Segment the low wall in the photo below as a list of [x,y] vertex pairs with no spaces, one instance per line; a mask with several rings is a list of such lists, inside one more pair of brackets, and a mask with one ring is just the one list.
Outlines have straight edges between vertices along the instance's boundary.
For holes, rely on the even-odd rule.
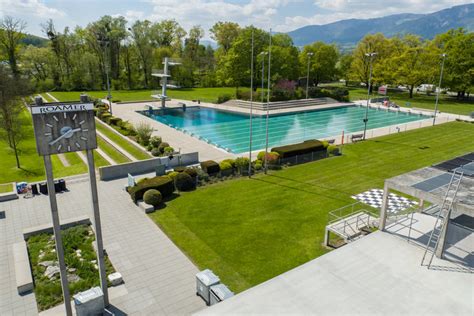
[[[23,230],[23,237],[26,241],[30,236],[42,233],[53,233],[53,228],[52,223],[47,223],[49,224],[45,224],[33,227],[28,228]],[[91,222],[88,216],[79,216],[79,217],[73,218],[67,220],[61,221],[60,226],[62,230],[75,226],[80,225],[91,225]]]
[[0,202],[8,201],[11,200],[18,199],[18,196],[16,192],[8,192],[6,193],[1,193],[0,196]]
[[179,166],[185,166],[199,163],[199,156],[198,152],[191,152],[193,153],[188,153],[176,155],[170,161],[169,157],[159,157],[138,161],[131,162],[115,165],[100,167],[99,170],[100,180],[106,181],[125,177],[129,174],[134,175],[154,172],[158,165],[164,165],[168,168],[171,168]]
[[[270,109],[276,109],[289,107],[293,107],[308,106],[325,104],[332,103],[336,103],[339,101],[326,97],[316,98],[293,100],[283,101],[277,101],[268,103],[269,110]],[[230,100],[223,104],[225,105],[242,107],[246,107],[250,108],[251,101],[242,100]],[[255,108],[262,108],[266,109],[267,103],[255,102],[251,102]]]

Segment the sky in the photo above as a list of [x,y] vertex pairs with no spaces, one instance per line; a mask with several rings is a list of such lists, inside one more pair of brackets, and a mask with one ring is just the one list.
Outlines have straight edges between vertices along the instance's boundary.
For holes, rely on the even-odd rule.
[[196,25],[200,25],[205,31],[205,39],[210,39],[209,28],[217,21],[232,21],[244,25],[253,25],[278,32],[288,32],[303,26],[329,23],[344,19],[357,18],[367,19],[400,13],[429,13],[461,4],[473,3],[474,0],[132,0],[0,0],[0,17],[7,15],[24,20],[27,24],[26,31],[34,35],[43,36],[41,25],[49,19],[53,19],[57,30],[62,30],[67,26],[73,29],[78,25],[82,27],[104,15],[123,16],[131,23],[138,19],[147,19],[151,21],[159,21],[165,19],[175,19],[187,30]]

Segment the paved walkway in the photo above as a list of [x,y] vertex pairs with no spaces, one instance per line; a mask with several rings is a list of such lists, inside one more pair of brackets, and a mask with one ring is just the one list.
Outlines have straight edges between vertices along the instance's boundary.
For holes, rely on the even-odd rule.
[[[104,246],[115,268],[123,275],[126,290],[124,295],[112,298],[111,302],[115,307],[128,314],[151,315],[163,315],[167,314],[180,315],[190,314],[205,307],[204,302],[195,295],[195,274],[199,271],[193,264],[143,212],[133,203],[123,189],[126,179],[98,183],[104,240]],[[36,315],[37,311],[34,293],[23,296],[17,294],[13,261],[12,244],[22,240],[23,229],[51,222],[48,196],[41,195],[27,200],[22,197],[18,200],[0,203],[0,211],[5,211],[5,218],[0,218],[0,315]],[[67,181],[68,192],[57,195],[60,217],[63,220],[84,215],[92,217],[89,182],[86,177]]]

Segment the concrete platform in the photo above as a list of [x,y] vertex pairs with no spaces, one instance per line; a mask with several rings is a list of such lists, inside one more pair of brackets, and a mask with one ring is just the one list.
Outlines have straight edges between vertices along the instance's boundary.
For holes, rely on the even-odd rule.
[[[473,290],[474,278],[473,274],[457,272],[457,266],[448,261],[436,259],[436,264],[443,266],[444,270],[432,270],[420,265],[424,250],[421,246],[404,238],[403,230],[393,227],[399,233],[378,231],[252,288],[206,310],[200,311],[196,315],[224,315],[228,314],[251,315],[262,314],[271,315],[292,314],[345,315],[474,315]],[[427,234],[432,228],[430,224],[431,216],[417,213],[415,217],[418,237]]]

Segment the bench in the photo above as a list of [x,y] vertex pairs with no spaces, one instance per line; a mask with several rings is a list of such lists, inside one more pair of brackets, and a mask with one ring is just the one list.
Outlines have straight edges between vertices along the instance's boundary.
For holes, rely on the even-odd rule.
[[14,264],[15,270],[15,275],[17,290],[20,295],[29,292],[33,290],[33,281],[28,254],[26,243],[25,241],[21,241],[12,245],[13,249]]
[[351,135],[351,142],[355,142],[363,139],[363,134],[355,134]]

